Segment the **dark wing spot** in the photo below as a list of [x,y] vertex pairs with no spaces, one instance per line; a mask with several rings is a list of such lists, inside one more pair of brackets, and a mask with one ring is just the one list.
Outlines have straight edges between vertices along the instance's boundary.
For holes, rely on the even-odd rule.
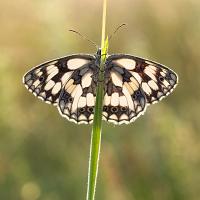
[[115,113],[118,112],[118,107],[111,107],[111,112]]
[[103,111],[107,112],[108,110],[108,106],[104,106],[103,109]]
[[127,107],[120,107],[120,109],[123,113],[124,112],[127,110]]
[[93,107],[88,107],[88,109],[87,109],[89,113],[93,113],[94,109]]
[[159,76],[159,79],[162,83],[164,80],[165,79],[161,76]]
[[134,99],[137,99],[141,94],[140,90],[139,90],[135,91],[135,92],[133,96]]
[[84,108],[80,108],[80,112],[83,113],[84,113],[86,109],[83,107]]
[[43,82],[44,80],[44,76],[40,76],[39,79],[40,82]]
[[72,103],[73,99],[72,97],[69,97],[68,100],[69,103]]

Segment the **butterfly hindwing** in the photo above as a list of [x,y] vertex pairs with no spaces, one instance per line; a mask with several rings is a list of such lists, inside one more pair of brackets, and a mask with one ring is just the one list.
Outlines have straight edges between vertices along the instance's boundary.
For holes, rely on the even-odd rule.
[[94,114],[94,108],[96,96],[96,90],[97,82],[93,81],[95,80],[94,76],[95,74],[94,70],[90,69],[89,69],[82,75],[80,75],[79,71],[78,71],[72,75],[65,85],[60,95],[59,99],[58,108],[60,112],[60,114],[69,120],[80,124],[87,124],[92,123]]
[[[115,124],[123,124],[123,123],[127,124],[131,122],[132,122],[144,112],[146,107],[146,101],[145,96],[139,85],[136,81],[127,70],[117,70],[114,68],[111,69],[111,71],[108,67],[105,73],[106,73],[105,80],[105,93],[103,111],[103,119],[107,121],[111,122]],[[125,73],[123,72],[126,71]]]
[[92,55],[70,55],[72,56],[68,56],[61,58],[56,59],[42,64],[32,69],[24,75],[23,80],[23,82],[28,90],[34,94],[34,95],[48,103],[50,103],[56,105],[58,104],[60,94],[65,84],[70,78],[75,71],[77,71],[81,67],[83,72],[84,71],[89,67],[89,65],[93,64],[95,59]]

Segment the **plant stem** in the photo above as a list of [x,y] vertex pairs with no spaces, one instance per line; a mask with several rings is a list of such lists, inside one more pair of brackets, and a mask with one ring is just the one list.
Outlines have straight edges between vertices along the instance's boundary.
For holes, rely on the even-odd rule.
[[[89,165],[88,174],[88,178],[87,193],[86,200],[94,200],[95,196],[95,192],[97,179],[100,151],[101,139],[102,119],[103,98],[104,96],[104,83],[103,81],[99,81],[97,86],[96,97],[95,110],[93,124],[91,136],[90,152]],[[104,74],[103,72],[106,55],[108,47],[108,39],[105,41],[106,18],[106,16],[107,0],[103,0],[103,7],[102,28],[102,37],[101,44],[102,54],[100,67],[99,74],[99,80],[103,80]]]
[[101,46],[102,50],[104,47],[105,40],[106,26],[106,18],[107,4],[107,0],[103,0],[103,8],[102,23],[102,31]]

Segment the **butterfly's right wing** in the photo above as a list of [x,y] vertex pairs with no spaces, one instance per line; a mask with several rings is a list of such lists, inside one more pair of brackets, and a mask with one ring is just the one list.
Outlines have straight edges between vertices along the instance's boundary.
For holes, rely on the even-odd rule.
[[146,108],[146,100],[144,94],[142,90],[137,83],[133,80],[130,80],[133,82],[131,82],[134,87],[135,88],[131,88],[131,87],[125,80],[130,78],[129,74],[123,73],[114,69],[109,70],[111,69],[105,71],[105,94],[104,99],[103,114],[103,118],[104,120],[118,125],[123,124],[128,124],[133,121],[138,117],[145,112]]
[[106,77],[105,78],[106,84],[104,103],[104,110],[103,115],[105,120],[109,121],[116,124],[128,123],[132,122],[142,114],[143,114],[146,109],[147,105],[153,104],[159,101],[171,93],[176,86],[178,81],[178,77],[175,72],[165,66],[150,60],[145,59],[130,55],[120,54],[116,54],[108,57],[106,61],[105,67],[106,71],[105,73]]

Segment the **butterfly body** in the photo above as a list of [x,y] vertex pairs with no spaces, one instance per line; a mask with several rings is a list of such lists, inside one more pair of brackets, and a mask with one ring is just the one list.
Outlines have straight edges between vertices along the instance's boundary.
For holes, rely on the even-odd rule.
[[104,94],[103,119],[114,124],[127,124],[133,121],[145,112],[147,106],[157,102],[172,92],[178,81],[178,78],[175,72],[168,68],[158,63],[148,60],[130,55],[122,54],[107,55],[106,61],[104,65],[104,80],[99,80],[99,76],[101,60],[101,49],[98,49],[97,53],[94,55],[81,54],[71,55],[46,62],[32,69],[24,75],[23,82],[28,90],[36,96],[46,102],[57,106],[61,115],[69,120],[79,124],[83,123],[88,124],[93,123],[95,101],[96,99],[96,90],[98,82],[99,81],[104,81]]

